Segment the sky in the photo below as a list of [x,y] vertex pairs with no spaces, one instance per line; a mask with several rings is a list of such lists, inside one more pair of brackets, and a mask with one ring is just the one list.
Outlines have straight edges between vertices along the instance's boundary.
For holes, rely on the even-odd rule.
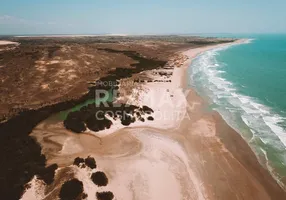
[[180,34],[203,33],[286,33],[286,0],[175,0],[73,0],[0,0],[0,35],[11,34],[15,35],[28,34],[136,34]]

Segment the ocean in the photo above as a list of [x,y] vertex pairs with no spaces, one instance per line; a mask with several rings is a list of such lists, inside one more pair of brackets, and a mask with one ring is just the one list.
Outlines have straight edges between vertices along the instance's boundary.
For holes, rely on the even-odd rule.
[[202,97],[206,99],[209,103],[209,109],[218,111],[227,123],[242,135],[256,154],[261,164],[268,168],[268,169],[278,182],[285,187],[286,179],[286,35],[270,34],[266,35],[247,35],[235,36],[239,38],[248,38],[252,39],[248,43],[219,48],[205,52],[197,57],[192,63],[189,69],[190,79],[190,83]]

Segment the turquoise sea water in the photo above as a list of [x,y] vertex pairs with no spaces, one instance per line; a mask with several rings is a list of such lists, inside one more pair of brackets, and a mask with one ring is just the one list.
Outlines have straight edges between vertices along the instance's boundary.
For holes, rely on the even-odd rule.
[[276,178],[279,181],[286,177],[286,35],[246,35],[237,37],[249,38],[253,39],[248,44],[234,45],[209,51],[202,54],[195,59],[190,68],[191,83],[196,89],[199,94],[208,100],[212,109],[217,110],[230,125],[239,132],[250,145],[259,158],[260,162],[268,168]]

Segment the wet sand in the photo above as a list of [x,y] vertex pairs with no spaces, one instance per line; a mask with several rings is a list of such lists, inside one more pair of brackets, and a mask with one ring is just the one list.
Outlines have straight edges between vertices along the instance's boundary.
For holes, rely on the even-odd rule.
[[199,96],[194,91],[187,97],[189,102],[194,101],[200,103],[193,109],[188,108],[188,112],[192,120],[184,120],[181,127],[182,134],[177,137],[184,145],[190,160],[195,164],[192,167],[199,176],[202,183],[202,187],[204,187],[209,199],[286,199],[285,192],[277,183],[267,170],[261,166],[252,150],[239,134],[226,124],[226,123],[217,112],[207,112],[207,106]]
[[[135,88],[130,96],[134,98],[135,93],[140,95],[132,101],[136,104],[149,106],[154,110],[155,120],[144,123],[135,123],[129,127],[116,127],[113,131],[94,133],[75,134],[65,129],[61,122],[50,119],[44,121],[37,126],[31,134],[42,145],[42,153],[47,157],[47,165],[56,163],[60,166],[56,173],[55,180],[59,180],[62,176],[61,169],[69,168],[84,185],[84,191],[88,195],[87,199],[94,199],[95,192],[112,191],[116,199],[156,200],[161,199],[213,199],[217,200],[226,199],[252,199],[257,200],[272,199],[279,200],[286,199],[285,193],[267,171],[258,162],[254,154],[240,135],[225,123],[217,112],[206,112],[206,104],[195,92],[192,88],[187,88],[187,68],[195,56],[202,52],[218,46],[213,46],[188,50],[182,53],[190,58],[180,67],[175,67],[171,78],[172,82],[144,83],[140,89]],[[71,165],[76,157],[86,157],[89,156],[94,157],[98,166],[97,170],[105,171],[110,183],[104,187],[99,187],[93,184],[89,177],[94,170],[77,168]],[[22,199],[38,199],[33,197],[37,196],[43,199],[53,199],[62,182],[54,186],[49,193],[40,192],[42,187],[38,187],[38,194],[33,194],[33,186],[25,193]],[[170,102],[160,102],[160,97],[165,95],[170,97]],[[167,118],[179,110],[179,114],[174,118]],[[166,113],[168,117],[162,118],[158,117],[160,113]],[[187,98],[183,98],[185,89],[189,90]],[[151,93],[155,101],[146,98]]]

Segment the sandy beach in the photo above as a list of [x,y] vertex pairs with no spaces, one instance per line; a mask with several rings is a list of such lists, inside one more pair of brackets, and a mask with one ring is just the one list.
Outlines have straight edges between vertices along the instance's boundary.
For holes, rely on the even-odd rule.
[[[252,150],[239,134],[230,127],[226,123],[218,113],[213,111],[211,112],[206,111],[206,104],[201,97],[198,96],[194,90],[187,95],[188,102],[197,102],[195,109],[186,108],[191,117],[191,120],[184,120],[180,129],[184,134],[183,138],[177,137],[184,143],[190,157],[194,162],[196,171],[200,176],[204,187],[208,193],[208,199],[285,199],[285,193],[271,176],[269,172],[261,166]],[[238,44],[248,42],[247,40],[242,40],[235,42]],[[221,47],[225,45],[218,45]]]
[[[162,199],[192,199],[196,200],[207,199],[219,200],[224,199],[251,199],[255,200],[274,199],[285,199],[286,195],[283,190],[270,175],[268,171],[259,164],[253,152],[240,135],[225,123],[218,113],[206,111],[206,103],[196,93],[193,88],[188,88],[187,84],[188,76],[187,69],[194,58],[202,52],[230,44],[223,44],[192,49],[181,52],[181,63],[170,61],[171,67],[159,71],[173,74],[168,78],[158,76],[158,70],[142,72],[141,76],[147,76],[158,82],[145,82],[138,87],[134,87],[126,99],[136,105],[147,105],[153,109],[154,120],[144,122],[136,122],[127,127],[113,121],[114,126],[109,129],[97,132],[89,131],[83,134],[75,134],[63,128],[62,123],[48,119],[40,123],[31,134],[42,146],[42,153],[47,157],[47,165],[56,163],[60,166],[56,171],[55,179],[57,183],[45,188],[42,182],[34,178],[31,182],[31,188],[23,195],[22,200],[41,199],[53,199],[59,190],[61,185],[65,180],[67,170],[84,183],[83,187],[88,199],[94,199],[94,194],[98,191],[112,191],[115,199],[157,200]],[[74,159],[78,157],[85,158],[90,156],[96,160],[97,169],[79,168],[73,165]],[[108,185],[104,187],[95,186],[89,177],[96,171],[104,171],[108,178]],[[122,94],[124,90],[123,82],[127,80],[122,80],[120,89]],[[237,44],[246,42],[246,40],[238,40]]]
[[15,42],[9,41],[4,40],[0,40],[0,45],[6,45],[15,44],[15,45],[19,43]]

